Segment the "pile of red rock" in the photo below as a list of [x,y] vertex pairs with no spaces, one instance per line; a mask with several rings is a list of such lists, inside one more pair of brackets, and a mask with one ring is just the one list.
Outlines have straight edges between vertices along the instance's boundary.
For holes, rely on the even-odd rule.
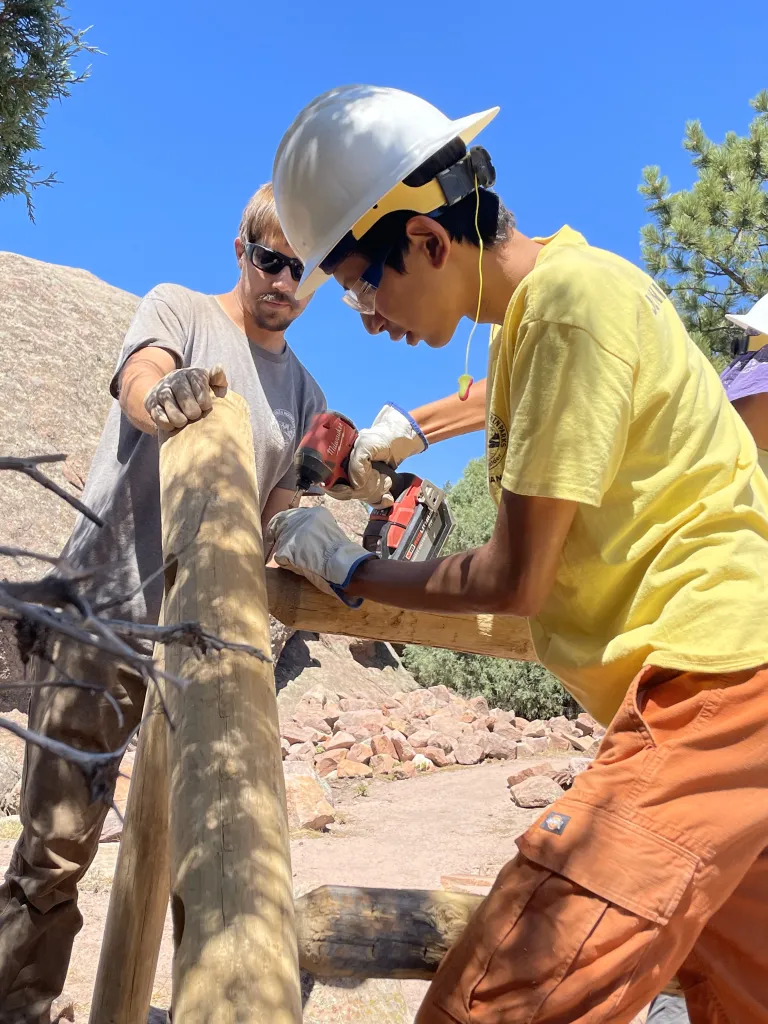
[[340,779],[386,774],[399,779],[451,765],[474,765],[486,759],[509,759],[546,754],[580,753],[589,758],[594,756],[604,731],[587,713],[572,721],[562,717],[532,722],[498,708],[490,709],[484,697],[463,698],[442,685],[399,693],[378,702],[363,694],[350,694],[319,687],[304,694],[291,719],[281,720],[280,727],[284,761],[309,761],[321,777]]

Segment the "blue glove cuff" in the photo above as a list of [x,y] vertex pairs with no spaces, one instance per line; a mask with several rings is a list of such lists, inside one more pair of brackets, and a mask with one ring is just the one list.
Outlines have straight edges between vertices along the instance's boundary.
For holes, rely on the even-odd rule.
[[361,556],[352,564],[344,581],[342,584],[329,584],[334,592],[346,606],[354,609],[360,607],[363,602],[363,598],[350,598],[345,595],[344,590],[349,584],[355,571],[361,563],[377,556],[372,552],[368,552]]
[[406,418],[413,428],[418,437],[420,438],[424,445],[424,451],[429,447],[429,443],[418,424],[409,413],[394,402],[387,403]]

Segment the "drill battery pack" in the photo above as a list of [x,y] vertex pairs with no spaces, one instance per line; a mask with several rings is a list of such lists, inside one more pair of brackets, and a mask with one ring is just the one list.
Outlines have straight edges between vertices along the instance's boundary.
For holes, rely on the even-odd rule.
[[444,491],[430,482],[412,474],[401,473],[394,476],[392,489],[394,503],[390,508],[373,510],[363,535],[363,546],[383,559],[390,559],[410,561],[424,561],[438,557],[455,523],[446,502]]

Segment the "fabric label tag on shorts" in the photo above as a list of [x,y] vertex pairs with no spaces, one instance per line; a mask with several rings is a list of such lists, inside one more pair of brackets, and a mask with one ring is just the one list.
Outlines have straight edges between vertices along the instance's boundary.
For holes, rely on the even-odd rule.
[[542,823],[540,827],[547,832],[559,835],[563,835],[571,816],[557,813],[550,813]]

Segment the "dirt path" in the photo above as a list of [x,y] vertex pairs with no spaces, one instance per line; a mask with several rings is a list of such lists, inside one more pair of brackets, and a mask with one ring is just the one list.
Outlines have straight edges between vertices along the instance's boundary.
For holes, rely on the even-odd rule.
[[337,813],[343,820],[332,827],[331,835],[297,839],[292,844],[292,859],[295,885],[299,895],[320,884],[336,884],[412,888],[441,888],[440,876],[451,874],[494,875],[515,852],[515,839],[539,813],[518,808],[510,800],[505,780],[514,768],[504,763],[488,763],[469,768],[444,770],[401,782],[373,781],[369,786],[336,783],[334,796]]

